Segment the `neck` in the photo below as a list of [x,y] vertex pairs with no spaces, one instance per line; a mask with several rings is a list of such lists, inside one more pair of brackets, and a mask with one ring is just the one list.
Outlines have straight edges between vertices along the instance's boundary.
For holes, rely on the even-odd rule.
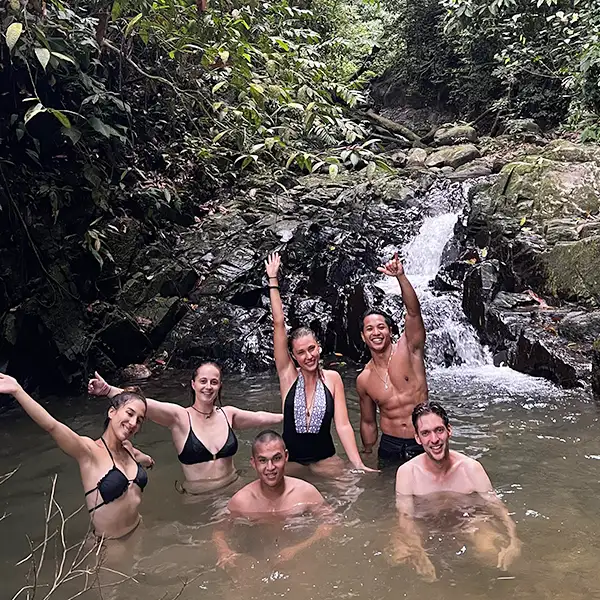
[[383,368],[387,368],[389,361],[393,351],[393,346],[391,342],[387,347],[384,348],[380,351],[375,351],[371,349],[371,358],[374,364],[378,367]]
[[307,372],[303,370],[302,369],[302,373],[305,383],[311,384],[317,381],[319,377],[319,371],[318,369],[313,371]]
[[262,481],[260,483],[261,491],[264,497],[269,500],[275,500],[279,498],[284,494],[286,485],[286,480],[285,475],[277,486],[273,487],[265,485]]
[[214,403],[210,403],[204,402],[196,398],[192,407],[196,411],[205,415],[210,415],[214,412],[215,408]]
[[441,461],[434,461],[431,457],[427,456],[427,460],[429,471],[438,475],[444,475],[448,473],[452,466],[452,460],[450,455],[450,451],[448,449],[447,453]]
[[122,443],[116,436],[113,432],[110,427],[105,430],[102,436],[107,446],[113,454],[119,454],[123,452],[123,448]]

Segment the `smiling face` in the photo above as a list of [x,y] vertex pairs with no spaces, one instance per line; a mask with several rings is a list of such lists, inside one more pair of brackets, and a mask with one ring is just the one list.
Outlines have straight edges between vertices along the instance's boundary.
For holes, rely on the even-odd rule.
[[199,367],[196,372],[195,377],[192,381],[191,385],[194,391],[195,399],[203,404],[214,404],[219,394],[222,384],[220,371],[214,364],[206,364]]
[[445,425],[444,421],[439,415],[432,413],[428,413],[419,417],[417,421],[417,428],[415,436],[416,441],[423,446],[425,452],[434,462],[440,462],[448,458],[449,454],[449,440],[452,433],[452,429],[450,425]]
[[288,453],[281,438],[268,441],[256,444],[251,460],[251,464],[256,471],[261,482],[268,487],[276,487],[283,481],[285,474],[285,465],[288,459]]
[[315,371],[318,369],[320,356],[320,347],[317,341],[313,335],[308,334],[292,340],[292,354],[301,369],[308,372]]
[[146,412],[146,404],[141,400],[135,399],[126,402],[117,408],[111,407],[108,412],[109,426],[112,430],[116,438],[122,441],[129,439],[135,435],[139,430],[145,418]]
[[386,350],[391,343],[391,331],[383,315],[377,314],[372,314],[365,317],[363,324],[363,329],[361,333],[362,338],[370,350],[377,352],[382,352]]

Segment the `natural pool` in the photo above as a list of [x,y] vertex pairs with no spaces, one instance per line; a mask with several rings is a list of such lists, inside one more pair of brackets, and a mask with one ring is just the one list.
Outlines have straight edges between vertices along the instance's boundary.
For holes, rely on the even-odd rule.
[[[216,554],[210,536],[232,491],[254,478],[248,460],[252,432],[242,432],[236,462],[242,478],[227,490],[191,500],[175,491],[174,482],[181,474],[168,432],[149,422],[137,438],[137,445],[157,460],[142,502],[143,530],[132,545],[133,565],[122,563],[123,570],[133,569],[137,579],[102,591],[103,598],[166,600],[204,597],[257,599],[281,597],[292,600],[326,598],[412,599],[427,594],[446,599],[483,598],[503,600],[507,597],[572,599],[600,597],[600,579],[596,566],[600,525],[595,514],[600,505],[596,497],[600,468],[600,442],[597,407],[585,392],[560,390],[549,383],[490,366],[430,370],[430,398],[440,400],[450,412],[454,427],[453,447],[481,460],[516,521],[523,548],[521,556],[506,573],[479,561],[474,551],[441,522],[436,524],[426,544],[439,577],[435,583],[424,583],[408,565],[392,566],[387,558],[395,522],[393,477],[389,474],[353,476],[340,483],[312,479],[340,515],[340,524],[330,538],[309,548],[289,563],[275,564],[279,548],[304,536],[315,526],[312,522],[293,521],[284,526],[236,526],[230,536],[237,549],[247,554],[229,574],[215,567]],[[0,487],[0,517],[4,511],[11,513],[0,522],[0,572],[3,598],[11,599],[24,583],[28,565],[14,566],[29,550],[27,534],[36,542],[43,536],[45,507],[53,473],[58,473],[57,498],[67,515],[81,505],[83,497],[76,463],[65,456],[18,408],[0,418],[0,474],[21,466],[15,475]],[[246,408],[279,410],[278,387],[271,376],[226,380],[224,401]],[[98,437],[105,408],[104,401],[75,398],[52,403],[52,413],[81,433]],[[171,375],[167,381],[148,383],[146,393],[158,399],[186,402],[185,374]],[[87,531],[86,516],[81,512],[67,524],[68,541],[75,544]],[[345,376],[351,420],[358,434],[358,403],[353,389],[354,373]],[[82,580],[75,580],[50,597],[66,600],[78,592]],[[40,584],[54,568],[54,546],[50,544]],[[39,586],[37,598],[43,598],[49,591]],[[97,590],[80,597],[99,598]]]

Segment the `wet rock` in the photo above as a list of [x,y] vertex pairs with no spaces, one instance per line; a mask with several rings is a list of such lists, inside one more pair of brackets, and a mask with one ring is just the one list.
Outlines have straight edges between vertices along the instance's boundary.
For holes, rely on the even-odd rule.
[[408,159],[406,152],[397,151],[390,155],[390,160],[394,167],[401,168],[407,165]]
[[541,257],[546,271],[546,288],[553,295],[567,301],[579,301],[587,305],[593,306],[598,305],[600,298],[600,236],[594,236],[573,242],[566,242],[557,244]]
[[544,233],[546,241],[549,245],[553,245],[559,242],[568,241],[576,241],[579,237],[579,233],[577,229],[577,220],[561,218],[563,219],[552,219],[546,222]]
[[455,169],[481,156],[477,147],[471,144],[467,144],[444,148],[435,151],[426,158],[425,165],[428,167],[440,167],[449,166]]
[[152,372],[146,365],[142,364],[132,364],[122,369],[120,375],[121,379],[128,381],[142,381],[147,379],[152,376]]
[[98,334],[101,350],[117,365],[126,365],[132,363],[142,362],[152,348],[152,342],[132,316],[118,308],[108,318],[109,324]]
[[600,148],[595,145],[574,143],[568,140],[560,139],[552,141],[546,145],[543,151],[542,156],[551,160],[573,163],[579,163],[592,162],[600,166]]
[[167,298],[156,296],[134,312],[136,322],[140,328],[147,336],[154,348],[158,347],[168,334],[188,311],[188,307],[177,297]]
[[464,281],[462,306],[465,313],[473,325],[479,330],[485,330],[486,312],[487,305],[492,301],[494,297],[501,287],[500,264],[495,260],[490,260],[474,266],[466,275]]
[[497,204],[497,210],[505,214],[525,216],[533,221],[542,222],[549,219],[598,213],[600,206],[600,198],[597,192],[600,187],[600,166],[590,162],[582,163],[563,163],[531,155],[518,162],[509,163],[501,170],[501,176],[492,188],[490,192]]
[[527,133],[534,134],[538,136],[542,136],[542,129],[531,119],[514,119],[507,121],[502,130],[502,134],[512,136],[519,134]]
[[427,159],[427,151],[421,148],[413,148],[408,152],[407,156],[407,160],[406,167],[420,167],[424,166]]
[[466,125],[455,126],[449,125],[444,125],[434,133],[434,143],[440,146],[461,144],[468,143],[476,143],[478,140],[478,136],[476,131],[473,127]]
[[591,380],[592,388],[594,395],[597,400],[600,400],[600,340],[597,340],[594,345],[592,353],[592,371]]
[[577,231],[581,239],[589,237],[596,236],[600,235],[600,220],[594,220],[583,223],[580,223],[577,228]]
[[457,168],[454,173],[448,174],[447,177],[455,181],[463,181],[468,179],[487,176],[491,174],[492,170],[486,163],[482,162],[473,161]]
[[560,322],[558,328],[559,333],[566,339],[577,342],[583,342],[592,344],[595,340],[600,339],[600,311],[582,312],[584,311],[574,311],[568,313]]

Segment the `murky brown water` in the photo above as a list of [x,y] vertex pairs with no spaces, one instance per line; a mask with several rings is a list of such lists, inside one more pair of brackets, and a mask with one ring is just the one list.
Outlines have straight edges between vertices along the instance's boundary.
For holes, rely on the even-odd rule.
[[[454,448],[481,459],[517,523],[519,535],[524,544],[522,555],[508,573],[486,564],[448,522],[433,522],[427,546],[439,578],[435,583],[425,583],[407,566],[390,566],[386,555],[394,529],[393,475],[365,476],[338,483],[312,480],[334,506],[342,521],[329,540],[317,543],[289,563],[275,564],[280,547],[308,536],[315,523],[291,522],[285,528],[238,525],[231,534],[231,545],[246,555],[229,575],[215,567],[215,551],[210,538],[220,513],[233,491],[254,478],[248,462],[250,440],[255,432],[243,432],[236,463],[243,476],[232,488],[188,502],[173,489],[180,472],[168,431],[148,422],[137,440],[137,445],[157,459],[142,503],[143,529],[131,542],[131,561],[120,560],[116,568],[137,573],[136,580],[103,590],[104,599],[153,600],[189,599],[202,597],[259,599],[279,597],[295,600],[338,598],[409,599],[430,595],[449,600],[471,598],[578,599],[600,597],[600,577],[596,568],[600,535],[598,488],[600,475],[600,430],[597,406],[582,392],[564,392],[548,384],[504,370],[484,367],[471,370],[440,370],[430,374],[431,396],[445,403],[454,420]],[[36,542],[42,537],[45,505],[53,473],[58,473],[57,498],[67,515],[81,505],[83,496],[76,464],[54,447],[53,442],[18,410],[0,419],[0,475],[20,465],[18,473],[0,487],[0,515],[10,513],[0,524],[0,571],[3,598],[11,599],[26,581],[27,566],[14,567],[30,551],[26,535]],[[262,377],[226,382],[225,400],[241,407],[279,410],[278,390],[273,378]],[[79,432],[96,437],[100,433],[104,402],[78,398],[53,407],[53,413]],[[148,394],[159,399],[187,402],[187,393],[179,382],[172,379],[167,383],[147,385]],[[70,521],[66,533],[69,544],[82,539],[88,526],[83,512]],[[36,598],[44,598],[49,589],[41,587],[54,567],[54,545],[50,545]],[[358,432],[358,407],[351,374],[346,379],[352,423]],[[65,600],[81,589],[81,578],[56,591],[50,598]],[[96,591],[82,597],[99,598]]]

